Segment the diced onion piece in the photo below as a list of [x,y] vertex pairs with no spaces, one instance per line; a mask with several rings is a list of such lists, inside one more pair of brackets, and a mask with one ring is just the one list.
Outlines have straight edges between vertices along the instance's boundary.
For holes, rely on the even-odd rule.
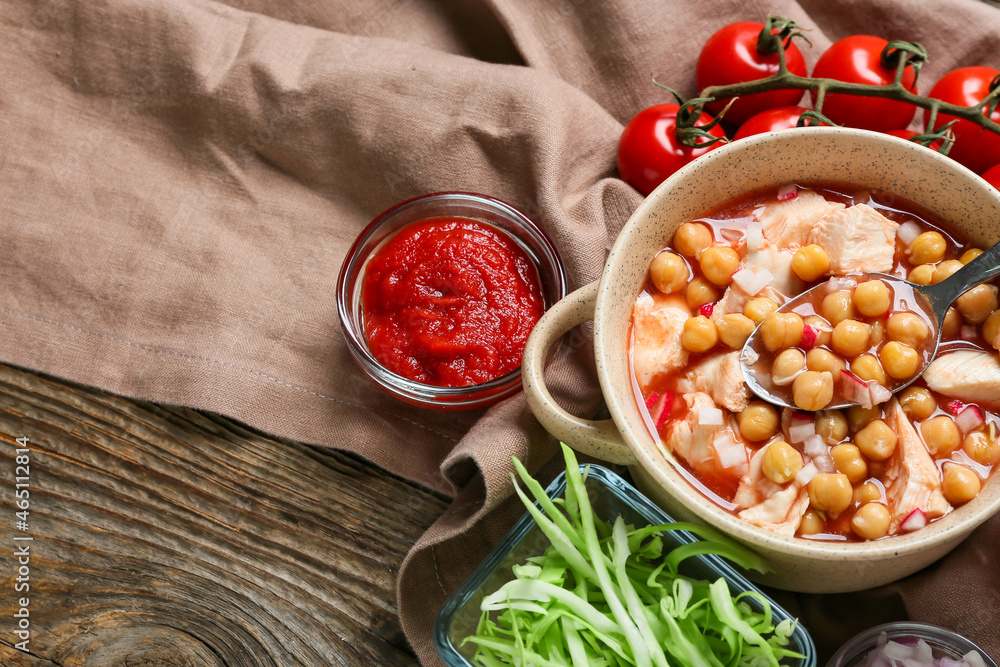
[[751,367],[759,361],[759,356],[755,350],[751,347],[744,347],[740,361],[748,367]]
[[975,340],[978,336],[978,331],[976,326],[967,324],[960,327],[960,335],[961,339],[967,341],[971,341]]
[[867,384],[868,384],[870,399],[872,405],[878,405],[887,401],[891,398],[892,392],[875,381],[870,379]]
[[822,454],[824,455],[814,457],[811,462],[816,465],[817,470],[824,473],[833,473],[837,472],[836,465],[831,455],[827,454]]
[[814,463],[811,462],[802,467],[795,477],[795,481],[799,484],[803,486],[807,485],[818,473],[819,471]]
[[732,277],[733,282],[748,295],[755,296],[774,279],[774,275],[766,269],[758,268],[756,270],[748,268],[744,268],[735,272]]
[[727,228],[723,228],[718,231],[724,239],[731,244],[739,243],[745,236],[744,232],[737,229]]
[[800,416],[797,413],[793,418],[789,430],[789,438],[791,443],[797,443],[806,441],[808,439],[816,436],[815,421],[811,416]]
[[987,667],[982,656],[978,651],[973,650],[966,653],[963,657],[964,661],[971,667]]
[[970,432],[981,426],[985,423],[983,416],[979,409],[973,405],[969,405],[964,408],[957,416],[955,420],[956,424],[964,436]]
[[797,197],[797,188],[795,184],[787,184],[782,186],[778,190],[777,197],[778,201],[785,201],[793,199]]
[[714,407],[703,407],[699,410],[698,417],[698,424],[708,426],[716,426],[724,424],[722,410]]
[[826,284],[826,291],[831,293],[835,291],[844,290],[852,290],[857,287],[858,283],[857,277],[851,276],[842,276],[838,277],[831,277]]
[[909,246],[912,241],[917,238],[921,232],[919,225],[913,221],[907,221],[899,226],[896,232],[897,238],[899,238],[905,246]]
[[927,520],[925,512],[919,508],[916,508],[908,514],[900,524],[900,530],[904,532],[911,532],[927,526]]
[[752,251],[761,250],[764,246],[764,240],[762,224],[759,220],[751,219],[747,225],[746,240],[747,238],[747,248]]
[[747,462],[745,446],[742,443],[736,442],[729,432],[723,431],[716,435],[713,443],[719,463],[725,468],[733,468],[738,466]]
[[867,384],[851,372],[846,370],[841,370],[840,392],[848,402],[857,404],[866,409],[870,409],[873,406],[871,393]]
[[829,454],[829,448],[822,436],[815,434],[803,441],[803,452],[811,458]]

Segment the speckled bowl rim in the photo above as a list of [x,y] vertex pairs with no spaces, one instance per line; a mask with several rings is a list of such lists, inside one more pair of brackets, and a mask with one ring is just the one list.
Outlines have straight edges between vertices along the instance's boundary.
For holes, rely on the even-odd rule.
[[[953,173],[982,195],[985,188],[992,193],[993,213],[1000,218],[1000,193],[972,172],[947,157],[918,145],[892,136],[861,130],[819,127],[788,130],[751,137],[707,153],[674,174],[645,199],[626,224],[611,248],[598,288],[594,319],[594,332],[597,372],[602,390],[613,419],[640,466],[669,495],[698,517],[744,542],[787,555],[815,559],[866,562],[937,548],[951,540],[957,545],[966,535],[1000,509],[1000,482],[987,483],[977,498],[924,528],[909,534],[868,542],[817,541],[798,537],[780,535],[752,525],[727,512],[699,493],[668,462],[652,460],[647,448],[656,449],[647,429],[631,428],[639,416],[631,385],[631,378],[611,379],[604,356],[610,329],[618,323],[610,319],[614,304],[613,285],[620,266],[629,262],[629,247],[640,226],[650,224],[651,216],[672,193],[696,187],[701,177],[760,147],[776,143],[805,145],[813,139],[836,137],[846,142],[883,148],[919,163],[933,164]],[[761,189],[781,183],[760,183]],[[917,202],[933,210],[927,202]],[[960,224],[951,223],[966,232]]]

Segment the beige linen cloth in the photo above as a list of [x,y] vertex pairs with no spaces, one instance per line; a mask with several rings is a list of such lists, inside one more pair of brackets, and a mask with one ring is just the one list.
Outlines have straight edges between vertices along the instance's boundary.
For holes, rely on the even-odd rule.
[[[651,76],[694,95],[694,62],[702,42],[723,24],[777,13],[811,28],[810,65],[832,40],[857,32],[920,41],[931,50],[921,90],[955,66],[979,64],[1000,68],[1000,9],[975,1],[759,0],[364,0],[3,0],[0,4],[0,359],[122,394],[216,411],[282,436],[355,451],[379,465],[455,497],[455,502],[412,550],[399,576],[399,609],[406,634],[424,664],[439,664],[429,637],[436,610],[520,512],[508,499],[510,456],[517,455],[537,469],[556,451],[519,396],[484,412],[438,413],[412,408],[384,395],[362,376],[348,355],[335,311],[334,282],[348,247],[368,220],[398,201],[435,190],[477,191],[496,196],[524,210],[547,230],[559,248],[574,287],[598,277],[606,250],[641,198],[615,175],[615,146],[624,123],[642,107],[668,100]],[[879,621],[909,617],[959,629],[1000,659],[1000,580],[996,572],[1000,516],[940,563],[901,584],[858,595],[782,597],[812,631],[824,657],[851,634]],[[587,339],[577,338],[553,365],[550,382],[569,407],[584,414],[599,408]]]

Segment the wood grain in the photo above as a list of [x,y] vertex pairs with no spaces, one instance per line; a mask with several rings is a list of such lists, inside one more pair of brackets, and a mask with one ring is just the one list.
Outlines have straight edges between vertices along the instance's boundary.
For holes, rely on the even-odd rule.
[[[445,508],[449,500],[381,470],[351,455],[272,438],[217,415],[123,399],[0,364],[0,664],[14,666],[140,665],[231,666],[417,665],[395,614],[395,574],[410,546]],[[30,655],[15,649],[14,621],[16,564],[12,556],[15,535],[30,536]],[[14,480],[16,437],[30,438],[30,512],[27,532],[15,528]]]

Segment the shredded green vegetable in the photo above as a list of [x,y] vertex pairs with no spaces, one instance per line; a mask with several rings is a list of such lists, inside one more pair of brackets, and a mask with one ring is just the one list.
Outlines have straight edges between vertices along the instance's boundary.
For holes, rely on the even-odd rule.
[[[559,666],[624,667],[777,667],[781,659],[805,657],[786,648],[796,625],[786,620],[774,626],[769,601],[754,591],[733,596],[724,577],[713,582],[691,579],[679,573],[680,564],[687,558],[702,554],[718,554],[745,568],[766,571],[765,563],[754,553],[715,530],[686,522],[632,529],[619,515],[612,525],[599,519],[593,510],[573,451],[563,444],[567,483],[564,500],[549,499],[541,486],[515,458],[515,490],[552,545],[543,553],[512,569],[516,578],[482,600],[480,621],[475,634],[463,640],[476,644],[476,660],[486,666],[555,667]],[[660,533],[671,530],[688,530],[703,539],[665,552]],[[750,596],[761,602],[762,612],[755,612],[743,599]],[[539,506],[518,484],[518,477]]]

